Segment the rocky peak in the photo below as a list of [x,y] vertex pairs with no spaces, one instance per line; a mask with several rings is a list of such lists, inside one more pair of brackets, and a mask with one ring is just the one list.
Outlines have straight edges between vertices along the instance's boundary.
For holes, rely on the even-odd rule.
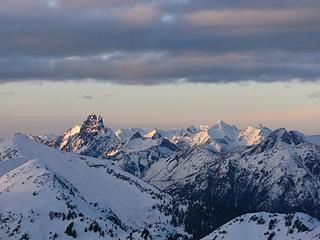
[[189,126],[186,130],[188,133],[192,133],[192,134],[197,132],[197,128],[194,126],[193,125]]
[[271,136],[274,140],[277,139],[277,141],[280,141],[290,145],[292,144],[297,145],[304,142],[304,139],[303,134],[300,133],[296,131],[290,131],[288,132],[285,128],[281,128],[274,131],[274,132],[270,134]]
[[235,137],[239,132],[240,131],[236,126],[227,124],[227,123],[221,120],[220,120],[208,131],[212,131],[213,130],[217,132],[220,132],[228,136],[231,136]]
[[251,145],[255,145],[260,143],[265,139],[267,138],[271,131],[271,130],[268,129],[261,125],[260,124],[257,128],[249,126],[240,131],[239,136],[239,141],[244,143],[244,144],[249,146]]
[[254,152],[262,152],[266,150],[281,146],[292,145],[297,145],[305,142],[304,137],[304,135],[296,131],[289,131],[289,132],[284,128],[279,128],[269,134],[269,136],[262,143],[258,144],[256,148],[255,147]]
[[156,127],[155,129],[151,131],[145,135],[147,138],[150,138],[154,140],[161,139],[162,137],[162,136],[158,129]]
[[80,132],[104,132],[105,130],[105,129],[102,117],[92,113],[89,113],[88,117],[87,118],[84,122],[81,127]]

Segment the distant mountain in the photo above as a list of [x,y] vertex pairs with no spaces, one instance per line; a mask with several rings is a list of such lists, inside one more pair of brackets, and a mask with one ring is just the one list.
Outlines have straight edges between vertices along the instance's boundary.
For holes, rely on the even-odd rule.
[[275,214],[262,212],[260,213],[248,214],[237,217],[219,228],[209,235],[203,238],[202,240],[246,240],[250,239],[259,240],[299,240],[304,239],[306,240],[319,239],[320,233],[320,222],[316,219],[304,214],[299,213],[291,214]]
[[255,145],[260,143],[267,138],[272,131],[269,129],[261,125],[257,128],[249,126],[239,132],[239,138],[238,136],[239,141],[243,143],[248,146]]
[[178,147],[163,136],[168,136],[174,134],[175,130],[169,131],[163,131],[153,130],[147,133],[145,130],[136,128],[119,129],[114,132],[111,128],[105,128],[103,121],[101,117],[91,113],[81,126],[76,126],[68,130],[61,135],[49,141],[46,140],[38,136],[31,136],[32,139],[63,151],[77,153],[88,156],[113,160],[115,164],[119,166],[126,171],[140,177],[145,170],[154,162],[161,158],[165,158],[178,151]]
[[171,195],[175,203],[185,205],[185,209],[176,208],[172,222],[176,224],[183,224],[188,232],[193,235],[193,239],[199,239],[213,231],[223,224],[240,215],[251,212],[271,211],[280,213],[303,212],[320,219],[320,212],[318,207],[320,203],[320,136],[309,136],[297,131],[288,131],[284,129],[271,130],[261,125],[239,129],[235,126],[219,121],[211,127],[203,125],[194,125],[184,129],[163,130],[156,128],[150,131],[134,128],[114,130],[104,127],[102,118],[94,114],[90,114],[81,126],[77,126],[50,141],[46,141],[39,137],[31,137],[37,141],[61,150],[99,158],[101,162],[107,162],[153,185],[162,191]]
[[68,130],[62,135],[46,143],[50,146],[61,150],[78,153],[84,155],[95,157],[99,157],[103,156],[106,152],[111,150],[117,147],[121,142],[112,129],[103,127],[105,126],[101,117],[91,113],[83,123],[82,126],[76,126]]
[[[24,135],[17,134],[13,139],[0,144],[0,239],[70,239],[74,238],[81,239],[164,239],[178,239],[178,230],[170,224],[174,210],[171,197],[161,192],[153,187],[116,167],[110,162],[71,153],[64,153],[37,143]],[[95,129],[103,134],[104,130]]]
[[191,126],[187,128],[185,132],[179,135],[172,138],[171,140],[177,144],[184,142],[182,145],[192,147],[198,145],[209,144],[213,146],[216,151],[222,152],[226,152],[238,147],[254,145],[259,143],[272,131],[267,128],[260,126],[258,128],[250,127],[240,130],[234,125],[230,125],[221,120],[211,127],[205,126],[206,125]]
[[149,182],[179,199],[190,200],[191,204],[189,213],[189,226],[195,236],[200,236],[204,233],[219,226],[237,215],[249,212],[270,211],[282,213],[296,211],[304,212],[320,218],[320,212],[318,207],[320,203],[320,146],[306,141],[303,134],[293,131],[289,132],[284,129],[279,129],[270,133],[268,137],[260,143],[249,147],[222,154],[211,147],[210,143],[185,150],[169,158],[157,162],[150,167],[143,177],[145,181]]
[[68,151],[95,157],[104,157],[112,155],[122,148],[129,148],[133,141],[129,141],[134,134],[139,133],[145,140],[143,146],[139,144],[135,144],[136,150],[140,152],[141,148],[152,147],[146,143],[152,144],[148,139],[155,140],[167,139],[179,148],[189,148],[197,145],[208,144],[212,145],[217,151],[229,151],[237,147],[258,144],[272,131],[264,127],[249,127],[241,131],[233,125],[229,125],[222,121],[218,121],[214,126],[210,128],[204,125],[199,125],[191,126],[186,129],[179,129],[165,130],[155,129],[148,132],[140,128],[135,128],[119,129],[115,131],[109,128],[104,127],[103,119],[100,116],[90,113],[87,118],[81,126],[76,125],[65,132],[60,136],[56,137],[38,136],[33,136],[33,138],[52,147],[57,148],[64,151]]
[[115,131],[116,136],[120,139],[121,143],[124,143],[128,141],[132,136],[138,132],[140,135],[144,135],[146,134],[145,130],[144,130],[140,128],[122,128],[124,129],[119,129]]

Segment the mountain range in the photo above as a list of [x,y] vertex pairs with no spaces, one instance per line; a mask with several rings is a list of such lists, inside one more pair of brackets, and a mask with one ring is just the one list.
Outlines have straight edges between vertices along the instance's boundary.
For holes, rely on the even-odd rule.
[[297,131],[289,131],[283,128],[272,130],[262,125],[240,129],[223,121],[219,121],[211,127],[203,125],[195,125],[185,128],[167,130],[155,129],[149,131],[137,128],[130,128],[114,130],[105,126],[102,117],[90,113],[81,126],[74,126],[59,136],[45,135],[36,136],[17,134],[12,139],[0,142],[0,210],[0,238],[25,239],[63,239],[67,238],[92,239],[100,238],[113,239],[263,239],[318,239],[320,232],[319,228],[320,210],[320,135],[309,136]]

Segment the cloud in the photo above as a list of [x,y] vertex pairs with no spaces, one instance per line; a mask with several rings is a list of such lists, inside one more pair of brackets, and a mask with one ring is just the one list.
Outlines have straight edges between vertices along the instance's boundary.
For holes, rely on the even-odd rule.
[[247,27],[288,26],[295,27],[301,25],[307,25],[320,22],[320,16],[318,10],[314,9],[230,9],[228,10],[202,10],[189,13],[184,16],[185,20],[189,23],[197,26],[216,27]]
[[17,0],[0,1],[0,83],[26,80],[61,81],[91,79],[126,84],[157,84],[183,81],[196,82],[240,82],[249,80],[258,81],[289,81],[293,79],[300,79],[304,81],[318,81],[320,60],[320,18],[318,13],[320,9],[320,1],[308,0],[303,2],[286,0],[281,1],[271,0],[256,1],[248,0],[229,1],[207,0],[200,1],[158,0],[151,1],[143,0],[113,0],[109,1],[97,0],[90,1],[80,0],[59,0],[51,1],[27,0],[22,3]]
[[157,9],[154,5],[136,5],[131,8],[123,10],[120,10],[117,16],[120,20],[125,22],[127,24],[132,24],[140,26],[148,26],[151,24],[156,21],[159,16],[159,13]]
[[298,79],[306,81],[315,81],[319,79],[320,73],[319,65],[320,61],[320,55],[315,54],[311,57],[309,54],[301,55],[299,59],[292,53],[284,52],[275,56],[273,52],[247,53],[228,53],[224,54],[206,53],[183,53],[157,52],[135,52],[129,53],[118,52],[102,55],[84,56],[61,58],[38,58],[34,60],[26,58],[15,64],[16,59],[9,60],[0,64],[0,81],[5,82],[10,81],[33,80],[49,79],[53,81],[84,80],[92,79],[100,81],[108,81],[123,84],[138,84],[151,85],[165,83],[177,83],[184,79],[184,82],[199,82],[203,83],[216,82],[235,82],[251,80],[261,82],[288,81],[294,79]]

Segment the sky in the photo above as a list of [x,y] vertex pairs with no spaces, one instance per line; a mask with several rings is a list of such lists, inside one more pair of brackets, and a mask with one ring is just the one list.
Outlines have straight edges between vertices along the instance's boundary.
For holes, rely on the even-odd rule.
[[160,127],[165,128],[185,126],[197,123],[213,125],[219,118],[242,127],[262,123],[273,128],[283,127],[300,130],[310,134],[320,134],[320,2],[316,0],[260,0],[201,0],[90,0],[2,0],[0,7],[0,137],[7,137],[18,131],[35,134],[46,132],[59,133],[76,124],[80,124],[89,112],[94,112],[103,116],[107,125],[113,127]]

